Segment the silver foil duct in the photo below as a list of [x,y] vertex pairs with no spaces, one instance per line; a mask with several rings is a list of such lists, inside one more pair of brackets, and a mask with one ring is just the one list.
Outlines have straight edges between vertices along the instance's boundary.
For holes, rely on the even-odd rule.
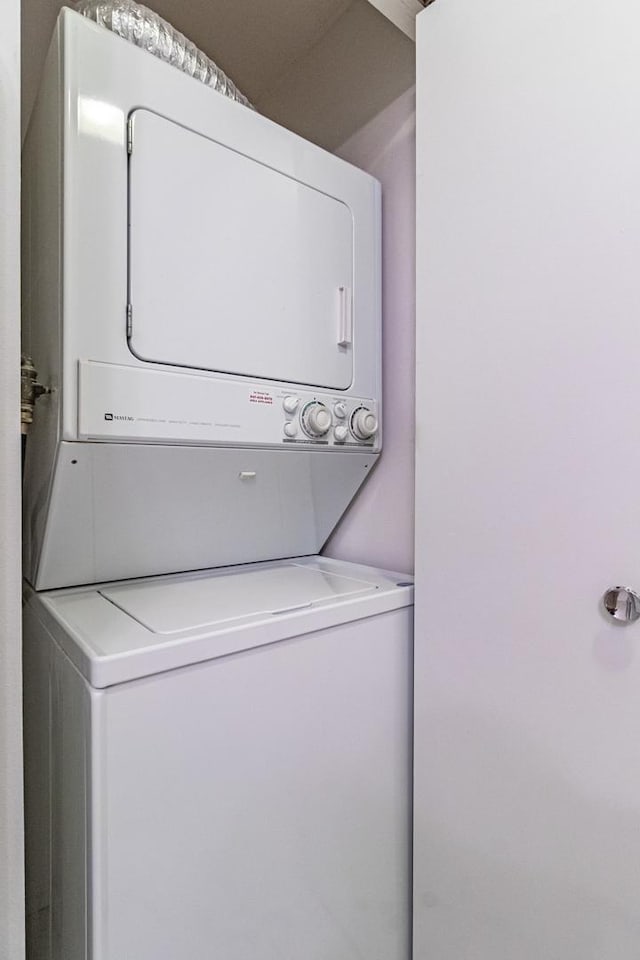
[[147,7],[131,0],[78,0],[74,6],[78,12],[182,71],[229,98],[253,109],[252,105],[220,68],[196,46],[169,23]]

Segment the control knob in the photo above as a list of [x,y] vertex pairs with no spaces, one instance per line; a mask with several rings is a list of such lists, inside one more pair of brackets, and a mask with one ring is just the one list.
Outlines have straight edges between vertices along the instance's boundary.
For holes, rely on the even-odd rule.
[[299,398],[295,396],[286,396],[283,401],[283,408],[287,414],[292,414],[296,411],[299,404]]
[[343,442],[347,439],[348,435],[348,428],[344,425],[337,425],[334,429],[334,437],[337,442]]
[[347,411],[345,403],[341,401],[339,401],[334,404],[334,410],[335,416],[339,419],[346,419]]
[[378,429],[378,422],[377,418],[373,412],[367,408],[363,407],[354,412],[351,423],[352,432],[357,439],[364,441],[371,439],[376,433]]
[[309,404],[305,407],[302,417],[302,424],[305,431],[310,437],[320,437],[326,434],[331,426],[332,420],[331,414],[323,403],[317,401]]

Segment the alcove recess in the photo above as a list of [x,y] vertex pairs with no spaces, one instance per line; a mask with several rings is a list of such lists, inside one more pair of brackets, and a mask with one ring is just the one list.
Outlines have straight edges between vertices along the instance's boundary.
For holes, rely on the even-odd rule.
[[[415,14],[424,6],[422,0],[262,0],[261,4],[252,0],[149,0],[148,4],[212,57],[263,114],[327,149],[336,151],[347,139],[415,83],[415,45],[413,39]],[[26,128],[55,20],[62,5],[59,0],[22,0],[22,126]]]

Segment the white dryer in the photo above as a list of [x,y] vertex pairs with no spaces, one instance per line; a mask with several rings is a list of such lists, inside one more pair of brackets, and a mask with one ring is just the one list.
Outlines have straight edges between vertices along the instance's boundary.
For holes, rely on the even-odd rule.
[[410,956],[410,795],[411,791],[412,587],[396,575],[320,558],[42,593],[28,592],[25,615],[27,861],[29,956],[45,960],[351,960],[407,960]]
[[24,146],[24,348],[53,392],[39,401],[25,461],[25,575],[37,590],[318,553],[348,504],[373,468],[381,451],[380,186],[374,178],[200,83],[71,10],[61,10]]

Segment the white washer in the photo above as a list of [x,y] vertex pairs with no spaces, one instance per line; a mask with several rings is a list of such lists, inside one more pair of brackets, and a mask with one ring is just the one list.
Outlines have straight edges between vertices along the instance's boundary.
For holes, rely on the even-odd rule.
[[30,956],[58,960],[301,960],[408,960],[410,953],[410,835],[413,588],[397,575],[317,557],[45,593],[27,592],[25,639],[28,852],[27,857]]

